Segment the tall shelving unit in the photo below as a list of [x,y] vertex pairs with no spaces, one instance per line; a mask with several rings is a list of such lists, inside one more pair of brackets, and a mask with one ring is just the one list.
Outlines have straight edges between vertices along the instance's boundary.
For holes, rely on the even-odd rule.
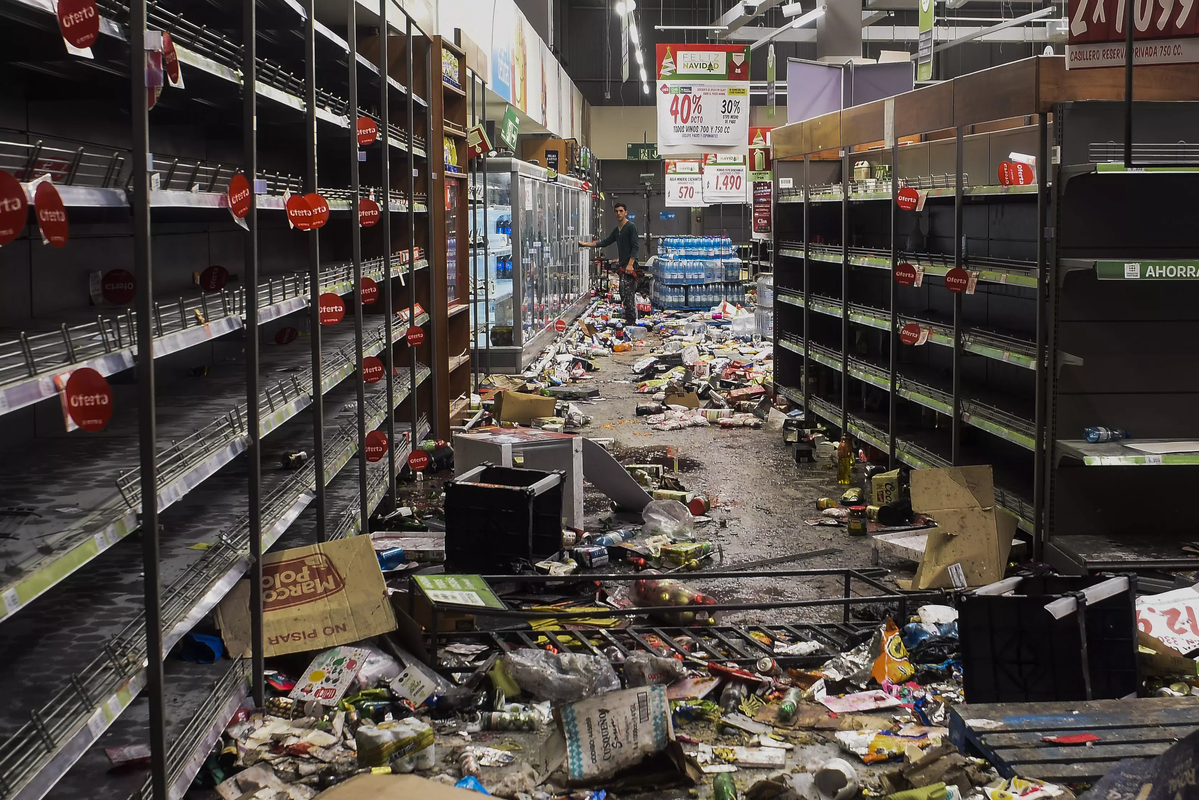
[[[776,187],[778,255],[775,268],[776,390],[824,422],[878,451],[887,461],[922,468],[985,463],[993,465],[997,503],[1063,568],[1086,569],[1080,561],[1055,556],[1054,531],[1076,530],[1077,511],[1067,509],[1068,459],[1085,450],[1076,441],[1086,424],[1133,428],[1114,417],[1156,418],[1149,436],[1187,424],[1148,390],[1120,406],[1089,405],[1067,396],[1095,372],[1088,346],[1057,331],[1068,319],[1057,286],[1077,253],[1096,254],[1078,243],[1094,236],[1086,204],[1103,204],[1097,186],[1084,202],[1081,195],[1061,194],[1072,174],[1106,175],[1109,142],[1121,139],[1119,107],[1124,88],[1121,69],[1067,70],[1061,57],[1035,57],[773,130],[777,175],[793,185]],[[1181,66],[1137,69],[1135,97],[1147,101],[1199,99],[1191,82],[1199,70]],[[1138,127],[1138,142],[1177,141],[1195,106],[1175,102],[1157,113],[1174,120],[1168,133],[1151,123]],[[1014,154],[1036,158],[1038,180],[1030,185],[1000,185],[999,170]],[[1105,214],[1110,251],[1130,258],[1140,245],[1122,230],[1119,214]],[[1130,193],[1152,217],[1175,200],[1167,195],[1150,202],[1149,178]],[[1177,232],[1166,252],[1194,257],[1196,242]],[[919,210],[901,210],[895,198],[904,187],[918,190]],[[869,162],[868,179],[854,180],[854,165]],[[1065,429],[1059,419],[1067,407],[1072,414]],[[949,290],[961,278],[962,293]]]
[[[0,645],[12,670],[11,700],[0,714],[0,798],[80,797],[182,797],[229,718],[250,693],[261,699],[262,650],[203,666],[178,659],[178,646],[191,632],[214,632],[210,613],[237,581],[255,571],[260,552],[354,535],[387,499],[415,438],[448,433],[433,385],[448,386],[451,364],[435,341],[447,304],[445,274],[428,266],[444,241],[433,237],[431,144],[441,140],[433,41],[393,0],[192,4],[99,0],[100,32],[88,60],[67,53],[51,6],[32,0],[1,0],[0,46],[22,56],[0,69],[0,168],[19,180],[32,206],[36,180],[48,174],[64,203],[71,235],[62,249],[42,245],[32,212],[20,237],[0,247],[0,320],[0,485],[6,512],[0,520]],[[101,372],[112,388],[114,414],[103,432],[66,431],[54,378],[85,366]],[[144,30],[170,33],[184,85],[163,87],[154,107],[144,114]],[[289,228],[285,197],[319,192],[330,210],[324,227],[306,232]],[[153,768],[113,777],[103,748],[149,740]],[[231,214],[227,187],[238,172],[257,188],[243,227]],[[378,463],[361,458],[364,436],[378,429],[390,445]],[[341,297],[346,316],[333,326],[319,323],[322,295]],[[215,264],[226,268],[228,283],[201,287],[198,277]],[[363,360],[375,356],[385,364],[380,380],[364,381]],[[359,146],[355,133],[364,118],[380,130],[376,140]],[[366,199],[379,204],[378,223],[367,227],[358,212]],[[409,348],[404,334],[413,323],[426,331],[425,344]],[[118,296],[133,283],[138,297]]]

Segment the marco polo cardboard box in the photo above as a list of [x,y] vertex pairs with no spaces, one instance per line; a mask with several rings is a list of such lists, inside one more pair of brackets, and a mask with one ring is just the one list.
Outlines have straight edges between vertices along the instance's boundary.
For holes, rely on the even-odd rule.
[[[267,554],[263,559],[264,629],[265,656],[320,650],[393,631],[397,625],[370,537],[360,536]],[[231,654],[248,653],[250,639],[249,580],[241,580],[218,606],[217,618],[225,644]]]

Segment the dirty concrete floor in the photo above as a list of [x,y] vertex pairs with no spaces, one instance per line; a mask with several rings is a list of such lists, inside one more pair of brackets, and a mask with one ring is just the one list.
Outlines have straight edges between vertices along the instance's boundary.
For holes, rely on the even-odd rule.
[[[648,394],[638,394],[630,364],[650,352],[648,347],[599,359],[599,369],[591,380],[601,390],[601,401],[580,407],[593,419],[582,435],[592,438],[614,437],[613,456],[622,463],[661,463],[672,469],[675,460],[667,455],[668,448],[675,448],[679,457],[679,480],[691,491],[712,496],[720,501],[710,514],[713,522],[697,529],[697,540],[710,540],[723,551],[723,566],[836,547],[836,553],[762,568],[772,570],[795,569],[830,569],[870,566],[870,540],[848,536],[844,527],[811,526],[804,523],[820,516],[814,501],[823,496],[840,497],[846,487],[838,487],[830,464],[796,464],[780,433],[760,429],[705,427],[657,432],[635,415],[636,404],[648,402]],[[841,578],[790,578],[774,579],[741,579],[704,582],[704,587],[723,603],[788,602],[842,596]],[[834,622],[843,619],[841,606],[773,610],[770,621]],[[610,505],[602,494],[588,486],[585,503],[589,527],[594,526]],[[727,619],[739,622],[761,622],[762,611],[732,612]],[[722,567],[715,556],[704,569],[711,571]],[[649,343],[659,344],[658,335],[650,333]],[[855,472],[855,484],[860,484],[861,474]]]

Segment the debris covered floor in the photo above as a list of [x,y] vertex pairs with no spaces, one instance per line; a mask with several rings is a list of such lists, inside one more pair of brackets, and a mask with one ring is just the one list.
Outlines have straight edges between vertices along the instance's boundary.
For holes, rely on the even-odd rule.
[[[783,409],[754,401],[762,427],[705,425],[658,431],[637,409],[651,400],[633,366],[670,340],[666,361],[677,363],[684,314],[652,317],[646,336],[629,348],[607,320],[592,314],[598,335],[573,326],[565,338],[573,355],[526,390],[580,389],[570,401],[515,391],[521,380],[497,381],[509,390],[487,398],[496,417],[530,413],[537,430],[502,428],[458,438],[453,445],[428,442],[430,474],[411,478],[400,494],[413,512],[374,522],[374,534],[267,555],[267,688],[266,710],[242,704],[189,791],[192,800],[305,800],[440,795],[470,800],[467,791],[523,800],[692,797],[721,800],[849,800],[858,796],[911,800],[1066,800],[1097,777],[1056,750],[1080,741],[1062,713],[1013,734],[997,720],[953,717],[964,700],[958,614],[945,580],[887,556],[873,564],[870,535],[851,536],[845,515],[866,513],[862,498],[822,512],[820,498],[843,500],[836,467],[880,458],[810,436],[817,460],[797,463],[782,434]],[[537,550],[537,498],[551,486],[553,505],[571,506],[564,475],[532,471],[528,449],[511,466],[463,467],[472,436],[513,446],[580,444],[558,432],[564,427],[603,444],[582,444],[582,461],[612,465],[583,484],[581,539],[552,525],[553,556]],[[476,558],[473,570],[454,565],[477,554],[453,540],[468,507],[474,527],[495,538],[520,510],[529,530],[528,560]],[[728,319],[704,326],[700,342],[683,358],[702,376],[701,360],[761,356],[746,385],[769,374],[768,345],[728,337]],[[234,591],[218,610],[217,625],[230,652],[246,647],[246,593]],[[296,642],[292,617],[271,618],[315,591],[326,639]],[[1018,742],[1032,769],[998,772],[978,751],[1004,752],[1006,738]],[[932,522],[905,497],[907,529],[932,530]],[[998,547],[984,566],[996,574],[974,586],[1003,577],[1007,556]],[[970,756],[949,742],[951,725],[956,739],[975,737]],[[1047,769],[1080,780],[1029,781]],[[862,462],[849,480],[870,492]],[[642,497],[636,513],[612,500]],[[342,613],[357,636],[337,634]],[[444,467],[459,456],[457,480]],[[435,651],[428,646],[431,630],[441,630]],[[653,489],[677,493],[651,501]],[[471,540],[482,551],[493,541]]]

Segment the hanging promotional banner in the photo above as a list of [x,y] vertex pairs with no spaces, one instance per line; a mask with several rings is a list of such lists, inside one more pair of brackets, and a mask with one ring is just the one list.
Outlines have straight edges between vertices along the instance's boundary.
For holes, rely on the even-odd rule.
[[773,120],[776,116],[777,110],[776,100],[777,96],[777,80],[776,76],[777,72],[775,49],[774,43],[771,43],[768,48],[767,63],[767,117]]
[[[1142,0],[1134,5],[1134,65],[1185,63],[1199,63],[1199,30],[1196,25],[1199,12],[1194,2],[1154,2]],[[1125,58],[1125,0],[1068,0],[1069,33],[1066,54],[1066,69],[1123,66]]]
[[705,157],[703,168],[703,196],[706,204],[727,203],[746,203],[749,198],[750,188],[744,156],[734,156],[710,154]]
[[657,72],[657,120],[659,151],[665,154],[677,154],[701,152],[742,152],[747,135],[750,112],[749,81],[750,45],[716,45],[658,44],[656,60]]
[[933,0],[919,0],[918,50],[917,54],[916,81],[928,81],[932,79],[934,41],[935,35],[934,26],[935,20]]
[[366,460],[372,463],[380,461],[387,452],[389,444],[386,434],[378,430],[370,431],[366,436],[365,447]]
[[702,166],[700,160],[668,160],[666,164],[665,179],[665,207],[704,207]]
[[42,180],[38,182],[34,197],[35,211],[44,244],[48,244],[56,248],[63,248],[69,237],[68,219],[62,199],[55,186],[48,180]]
[[28,218],[26,194],[23,187],[15,177],[6,171],[0,169],[0,245],[6,244],[17,238],[24,228]]
[[362,305],[372,305],[377,301],[379,294],[378,284],[372,278],[366,277],[362,277],[360,293]]

